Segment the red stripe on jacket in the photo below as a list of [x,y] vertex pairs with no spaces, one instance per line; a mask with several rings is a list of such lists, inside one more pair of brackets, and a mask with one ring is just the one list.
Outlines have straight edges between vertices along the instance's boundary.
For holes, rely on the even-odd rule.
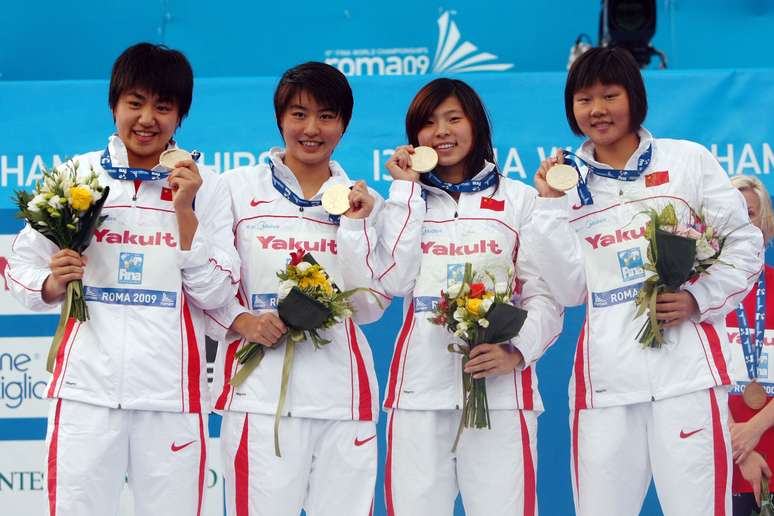
[[414,303],[412,302],[407,311],[392,360],[390,371],[387,395],[384,404],[388,407],[392,407],[396,397],[396,388],[398,373],[400,369],[400,364],[404,347],[407,346],[407,338],[414,319]]
[[230,393],[232,389],[230,382],[234,368],[235,356],[240,343],[242,339],[237,339],[228,345],[223,372],[224,380],[223,388],[216,402],[215,409],[224,410]]
[[703,321],[700,325],[706,334],[709,344],[714,364],[719,374],[722,385],[730,385],[731,381],[728,372],[726,362],[724,357],[720,340],[715,328],[709,323]]
[[359,393],[359,420],[366,421],[373,420],[370,384],[365,364],[357,339],[356,327],[350,317],[349,326],[350,346],[354,354],[357,366],[357,370]]
[[523,400],[523,410],[534,410],[534,394],[532,386],[532,371],[530,366],[521,371],[522,392]]
[[189,412],[198,413],[202,411],[201,403],[200,382],[201,369],[200,368],[200,358],[198,345],[189,306],[185,296],[183,296],[183,312],[187,347],[188,365],[187,369],[188,381],[188,396]]
[[575,410],[588,408],[586,400],[586,389],[584,363],[584,347],[585,342],[587,321],[584,321],[577,343],[574,368],[575,392]]
[[[65,329],[63,335],[56,357],[54,370],[47,395],[50,398],[54,398],[58,394],[57,383],[60,382],[63,377],[63,368],[66,368],[65,352],[74,327],[77,321],[75,318],[69,318],[66,323]],[[69,351],[66,356],[69,358]]]

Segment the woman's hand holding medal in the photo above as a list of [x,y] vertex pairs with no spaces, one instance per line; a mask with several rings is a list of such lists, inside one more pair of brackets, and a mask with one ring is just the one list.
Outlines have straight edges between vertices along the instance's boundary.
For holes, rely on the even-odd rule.
[[437,155],[433,149],[429,147],[419,147],[415,148],[411,145],[405,145],[397,148],[385,165],[392,176],[394,180],[403,180],[417,182],[420,174],[433,170],[437,164],[438,159]]
[[578,180],[577,172],[573,167],[564,164],[564,157],[562,149],[557,149],[555,154],[543,160],[535,175],[534,181],[536,189],[541,197],[560,197],[564,195],[564,192],[576,187]]
[[345,215],[350,218],[357,219],[363,219],[369,216],[374,206],[375,200],[373,196],[369,192],[366,183],[362,180],[358,180],[354,184],[348,194],[349,208]]
[[195,161],[190,153],[182,149],[175,148],[164,151],[159,158],[159,164],[164,167],[171,170],[167,180],[172,190],[173,204],[176,212],[182,209],[192,209],[194,199],[203,182]]
[[369,192],[365,181],[359,180],[354,183],[352,187],[348,187],[342,184],[333,185],[324,192],[322,198],[322,205],[326,212],[332,215],[337,216],[344,215],[349,218],[356,219],[363,219],[368,217],[373,209],[375,203],[375,199]]

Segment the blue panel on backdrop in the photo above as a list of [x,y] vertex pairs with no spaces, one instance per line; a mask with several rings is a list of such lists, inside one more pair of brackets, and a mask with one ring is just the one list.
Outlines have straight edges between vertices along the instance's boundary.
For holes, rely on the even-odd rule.
[[[253,2],[238,0],[225,4],[200,0],[169,0],[128,4],[81,0],[76,10],[67,2],[4,3],[3,18],[15,21],[0,31],[0,48],[23,48],[22,52],[0,52],[0,78],[5,80],[100,79],[107,77],[113,60],[126,46],[139,41],[153,41],[186,51],[198,76],[275,76],[296,63],[312,60],[328,60],[349,75],[421,75],[433,70],[451,73],[488,65],[509,65],[513,71],[556,71],[565,69],[570,48],[580,33],[588,33],[596,43],[601,1],[564,0],[560,2],[448,0],[444,2],[401,0],[374,2],[296,0],[291,10],[283,2]],[[769,35],[774,13],[774,4],[767,0],[726,1],[722,0],[658,0],[655,46],[666,53],[673,68],[746,67],[773,67]],[[78,27],[77,37],[57,37],[55,45],[46,37],[30,38],[30,34],[68,34],[62,27]]]
[[[774,112],[774,71],[691,71],[651,72],[646,75],[651,110],[645,124],[656,136],[694,139],[711,148],[729,174],[758,174],[770,190],[774,188],[774,118],[762,114]],[[9,235],[19,229],[10,198],[14,189],[30,186],[40,175],[42,168],[79,152],[103,148],[112,129],[112,119],[106,106],[107,84],[103,81],[0,83],[0,112],[4,113],[0,133],[0,231]],[[492,116],[499,167],[503,173],[529,182],[542,157],[551,153],[554,146],[577,146],[579,141],[567,128],[563,103],[564,72],[519,74],[468,74],[463,77],[479,91]],[[204,150],[204,162],[221,170],[257,162],[270,146],[281,144],[271,102],[276,78],[248,79],[198,79],[193,108],[178,136],[182,146]],[[383,165],[393,148],[405,142],[402,119],[413,95],[429,78],[417,77],[357,77],[352,79],[356,101],[353,119],[335,155],[352,177],[365,179],[385,196],[390,182]],[[540,511],[546,515],[573,513],[570,483],[567,390],[576,338],[583,318],[583,309],[568,310],[564,334],[538,365],[546,412],[540,417],[538,482]],[[377,374],[384,387],[395,335],[400,325],[401,305],[396,299],[380,322],[363,328],[373,348]],[[27,327],[42,335],[53,333],[56,316],[18,316],[0,318],[1,335],[23,335]],[[382,488],[377,487],[376,514],[384,515]],[[380,423],[380,464],[384,462],[384,416]],[[212,417],[209,428],[214,435],[219,431],[218,417]],[[643,514],[657,514],[656,506],[649,501]],[[29,422],[29,435],[40,436],[40,428]],[[378,487],[383,484],[383,470],[379,470]]]

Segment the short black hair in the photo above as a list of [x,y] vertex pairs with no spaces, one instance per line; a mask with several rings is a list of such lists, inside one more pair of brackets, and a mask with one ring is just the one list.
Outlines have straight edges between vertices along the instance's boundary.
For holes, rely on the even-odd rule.
[[303,91],[308,93],[319,104],[334,111],[342,120],[345,131],[352,115],[354,101],[351,88],[345,75],[335,67],[321,62],[311,61],[296,66],[286,71],[282,76],[275,90],[274,97],[274,107],[278,128],[282,133],[281,119],[290,102]]
[[193,73],[190,63],[182,52],[160,45],[143,42],[127,48],[116,60],[113,65],[109,89],[109,105],[112,112],[115,108],[121,95],[134,88],[140,88],[157,95],[162,99],[171,101],[176,104],[181,122],[187,115],[191,105],[193,89]]
[[495,162],[492,140],[491,124],[485,107],[480,97],[470,85],[458,79],[440,78],[433,80],[421,88],[412,101],[407,111],[405,124],[407,140],[415,147],[419,145],[418,136],[420,131],[431,117],[434,111],[449,97],[454,97],[459,101],[466,116],[469,119],[473,134],[473,144],[469,153],[465,158],[465,170],[468,178],[473,177],[483,169],[486,161]]
[[629,100],[630,130],[634,132],[640,128],[647,114],[647,96],[642,76],[638,64],[629,51],[620,47],[598,47],[589,50],[578,57],[571,67],[568,74],[564,93],[566,116],[571,129],[576,135],[583,135],[574,115],[573,108],[573,97],[579,90],[590,87],[599,82],[606,85],[618,84],[626,90]]

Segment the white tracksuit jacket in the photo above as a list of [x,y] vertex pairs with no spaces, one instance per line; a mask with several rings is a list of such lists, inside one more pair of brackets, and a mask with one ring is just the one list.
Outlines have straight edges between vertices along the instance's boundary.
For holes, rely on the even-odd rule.
[[[458,281],[465,262],[472,262],[474,271],[494,273],[499,281],[505,281],[509,269],[514,269],[521,286],[519,303],[529,314],[520,334],[510,342],[524,355],[524,364],[512,373],[487,378],[487,395],[490,409],[520,409],[542,411],[543,407],[538,390],[535,363],[560,334],[563,320],[562,308],[551,296],[541,276],[562,261],[561,255],[541,256],[534,253],[533,240],[541,238],[557,238],[555,246],[548,242],[543,249],[555,249],[556,254],[567,248],[560,238],[575,237],[555,217],[566,217],[563,199],[538,199],[533,188],[515,180],[501,178],[498,185],[479,192],[461,193],[458,203],[446,192],[437,188],[399,180],[393,182],[380,221],[380,260],[384,266],[380,279],[389,296],[404,296],[404,321],[396,339],[384,404],[387,409],[441,410],[460,409],[463,404],[461,355],[447,351],[447,345],[458,340],[443,327],[430,323],[432,305],[453,281]],[[483,179],[495,166],[488,163],[474,179]],[[552,228],[557,228],[561,234],[551,235]],[[426,193],[426,202],[420,194],[423,188]]]
[[[231,242],[224,186],[215,172],[200,166],[203,183],[196,195],[195,206],[198,225],[190,251],[179,250],[177,222],[167,181],[144,181],[136,192],[134,182],[112,179],[100,166],[101,150],[76,157],[88,160],[111,191],[102,212],[107,218],[97,230],[85,254],[88,259],[83,280],[90,317],[88,321],[69,326],[59,351],[47,392],[48,396],[115,408],[180,412],[208,412],[205,348],[205,320],[203,309],[221,306],[234,297],[239,276],[238,257]],[[29,309],[46,310],[51,308],[41,297],[42,284],[50,273],[49,261],[59,248],[27,224],[15,240],[6,273],[13,295]],[[109,139],[108,149],[114,166],[128,166],[127,151],[122,141],[115,135]]]
[[[367,219],[357,220],[342,216],[337,226],[321,206],[301,208],[288,200],[274,187],[269,164],[238,168],[223,175],[229,191],[233,236],[243,265],[238,297],[228,306],[211,313],[210,335],[223,343],[218,348],[213,386],[216,409],[274,415],[277,406],[284,355],[284,344],[267,350],[261,363],[238,388],[228,384],[239,368],[235,353],[246,342],[227,328],[240,313],[251,311],[256,314],[275,310],[279,280],[275,274],[285,267],[293,250],[300,246],[309,252],[323,267],[340,289],[369,288],[374,293],[360,292],[351,298],[355,314],[350,318],[319,334],[332,341],[317,351],[309,340],[297,344],[284,412],[288,416],[340,420],[376,421],[378,416],[378,386],[369,345],[358,325],[378,320],[389,303],[376,279],[374,258],[377,235],[373,220],[379,215],[383,202],[378,194],[370,191],[376,198],[374,209]],[[293,173],[282,161],[284,154],[280,149],[272,149],[270,156],[279,179],[302,198],[301,189]],[[330,161],[332,175],[312,200],[319,200],[326,189],[335,184],[353,184],[338,163]]]
[[[588,184],[594,204],[582,207],[576,191],[569,192],[567,209],[581,249],[575,267],[556,275],[546,277],[558,299],[568,306],[586,303],[587,315],[577,346],[572,378],[569,387],[571,409],[614,406],[658,400],[731,383],[729,372],[730,353],[725,330],[725,315],[736,307],[753,285],[762,266],[762,237],[760,231],[750,224],[744,199],[730,183],[726,174],[708,150],[694,142],[666,139],[654,139],[648,131],[640,129],[640,146],[625,168],[635,168],[639,156],[652,144],[652,161],[638,180],[630,182],[589,175]],[[660,349],[643,349],[635,337],[645,321],[645,316],[635,319],[635,296],[642,283],[651,274],[642,268],[647,259],[647,241],[643,236],[648,217],[642,212],[651,208],[659,210],[670,203],[676,208],[679,222],[689,222],[691,209],[704,216],[708,224],[719,228],[727,237],[718,262],[699,277],[683,286],[696,300],[700,313],[691,320],[665,331],[665,345]],[[577,155],[599,168],[610,168],[593,160],[593,143],[586,141]]]

